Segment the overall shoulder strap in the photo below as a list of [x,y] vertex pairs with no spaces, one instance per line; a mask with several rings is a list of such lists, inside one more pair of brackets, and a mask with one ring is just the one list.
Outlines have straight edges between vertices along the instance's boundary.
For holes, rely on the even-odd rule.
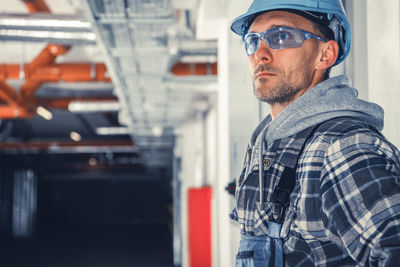
[[280,178],[279,184],[275,188],[271,198],[272,204],[272,215],[271,220],[278,223],[283,223],[284,219],[285,212],[290,203],[290,195],[294,188],[296,180],[296,174],[297,164],[300,156],[303,152],[306,144],[308,140],[312,137],[317,130],[324,122],[316,125],[309,128],[310,130],[303,143],[302,146],[297,155],[296,163],[295,168],[285,167]]

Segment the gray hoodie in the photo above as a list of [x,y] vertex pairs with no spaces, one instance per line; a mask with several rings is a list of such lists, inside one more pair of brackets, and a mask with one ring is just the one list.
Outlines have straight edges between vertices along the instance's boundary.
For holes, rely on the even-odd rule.
[[[251,155],[250,161],[246,156],[245,162],[247,162],[246,172],[246,176],[248,175],[253,166],[261,165],[259,168],[262,168],[262,159],[265,149],[259,148],[265,148],[264,143],[269,146],[276,140],[288,137],[310,127],[333,118],[346,116],[356,118],[380,130],[383,128],[383,119],[384,113],[382,108],[378,105],[361,100],[357,98],[358,94],[357,90],[350,87],[352,82],[345,76],[338,76],[324,81],[310,89],[288,106],[272,121],[270,115],[265,118],[256,128],[251,137],[249,146]],[[259,172],[259,183],[261,188],[263,188],[263,172]],[[260,195],[258,199],[263,199],[264,190],[259,190]]]
[[268,116],[257,126],[251,137],[250,147],[260,142],[260,138],[265,134],[260,134],[263,130],[266,131],[264,140],[267,144],[271,144],[275,140],[290,136],[312,126],[333,118],[347,116],[357,118],[379,130],[383,130],[383,123],[384,111],[380,106],[357,98],[358,94],[357,90],[351,87],[351,80],[345,76],[338,76],[326,80],[315,86],[309,90],[289,105],[273,120]]

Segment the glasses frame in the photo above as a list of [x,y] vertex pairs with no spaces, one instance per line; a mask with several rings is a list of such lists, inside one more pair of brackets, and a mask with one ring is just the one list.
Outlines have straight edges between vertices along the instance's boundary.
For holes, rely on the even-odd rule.
[[[261,39],[264,39],[268,46],[272,49],[280,50],[281,49],[293,48],[297,48],[302,46],[305,40],[310,39],[315,39],[323,42],[327,42],[328,40],[322,37],[318,36],[314,34],[297,28],[292,28],[283,26],[279,26],[262,32],[250,32],[246,33],[243,37],[243,41],[245,44],[245,49],[248,56],[255,54],[258,50],[261,44]],[[296,46],[292,46],[276,48],[272,47],[271,48],[270,41],[267,35],[280,31],[294,31],[302,35],[303,39],[299,42],[296,43]],[[258,36],[257,47],[254,52],[249,52],[249,45],[247,41],[246,43],[246,39],[250,36]]]

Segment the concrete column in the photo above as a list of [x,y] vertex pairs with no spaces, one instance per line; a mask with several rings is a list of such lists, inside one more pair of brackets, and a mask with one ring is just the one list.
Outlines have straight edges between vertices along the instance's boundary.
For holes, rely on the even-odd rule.
[[385,111],[385,128],[383,132],[388,139],[400,148],[400,107],[399,103],[400,97],[400,2],[397,0],[387,0],[383,1],[367,0],[367,29],[368,59],[368,71],[367,76],[369,88],[369,100],[375,102],[383,107]]
[[[230,32],[229,28],[231,20],[225,20],[220,26],[218,57],[219,88],[218,99],[218,183],[217,187],[218,191],[217,199],[218,219],[218,254],[219,260],[216,266],[234,266],[234,261],[239,242],[240,232],[238,225],[230,220],[228,216],[234,205],[234,198],[227,193],[224,189],[227,184],[238,177],[240,173],[243,159],[248,140],[252,131],[258,123],[259,110],[259,104],[253,94],[251,79],[247,60],[241,38]],[[248,6],[248,5],[240,10],[243,12]],[[236,16],[240,13],[236,11]]]
[[352,47],[349,56],[344,62],[346,75],[352,79],[353,85],[359,92],[359,99],[368,100],[368,79],[365,77],[368,72],[368,52],[367,27],[366,8],[367,4],[365,0],[346,0],[344,3],[348,19],[351,25],[352,33]]
[[224,0],[217,1],[203,0],[199,4],[198,21],[195,37],[203,39],[218,39],[218,92],[216,106],[217,144],[216,173],[215,181],[210,183],[213,187],[213,238],[212,242],[213,248],[213,266],[233,266],[239,242],[240,234],[239,226],[229,219],[229,214],[232,210],[234,205],[234,198],[226,192],[225,187],[239,175],[247,143],[252,131],[259,121],[260,114],[265,115],[268,107],[259,105],[253,94],[251,79],[248,63],[241,38],[230,31],[230,22],[237,16],[246,11],[251,3],[251,0],[232,1]]

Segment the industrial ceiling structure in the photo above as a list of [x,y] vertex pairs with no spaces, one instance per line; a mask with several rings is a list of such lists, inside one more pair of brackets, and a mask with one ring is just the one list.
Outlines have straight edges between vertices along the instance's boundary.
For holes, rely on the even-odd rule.
[[[195,113],[198,106],[209,103],[210,96],[216,94],[217,82],[217,41],[196,39],[196,8],[199,1],[140,0],[22,0],[18,1],[7,1],[0,14],[0,44],[2,52],[0,56],[0,153],[4,155],[26,154],[34,158],[38,154],[87,154],[92,163],[106,162],[164,166],[170,166],[171,162],[176,130]],[[122,155],[118,161],[114,155]]]

